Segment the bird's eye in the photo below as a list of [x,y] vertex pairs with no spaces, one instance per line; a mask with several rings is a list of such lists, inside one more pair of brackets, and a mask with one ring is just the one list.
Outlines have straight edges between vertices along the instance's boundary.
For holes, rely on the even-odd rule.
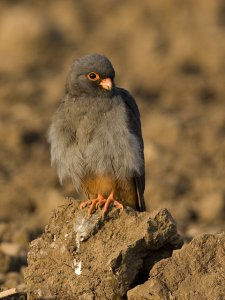
[[89,80],[94,81],[98,80],[100,78],[98,74],[94,72],[92,72],[87,75],[87,76]]

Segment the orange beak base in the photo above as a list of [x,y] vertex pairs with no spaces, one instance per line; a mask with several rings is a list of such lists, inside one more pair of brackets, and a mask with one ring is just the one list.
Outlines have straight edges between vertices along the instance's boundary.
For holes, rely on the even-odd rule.
[[106,78],[102,80],[100,80],[102,81],[98,84],[102,86],[102,88],[103,88],[110,91],[112,88],[112,82],[111,78]]

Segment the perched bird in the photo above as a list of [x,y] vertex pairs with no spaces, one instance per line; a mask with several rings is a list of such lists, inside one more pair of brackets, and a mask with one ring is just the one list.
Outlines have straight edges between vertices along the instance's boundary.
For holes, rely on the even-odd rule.
[[111,63],[104,55],[93,54],[81,57],[73,61],[66,83],[65,94],[58,109],[54,115],[49,130],[49,141],[51,145],[51,157],[52,165],[56,166],[59,179],[61,183],[66,178],[71,178],[76,191],[83,190],[87,195],[89,200],[84,201],[81,205],[82,208],[88,206],[90,215],[97,207],[103,207],[103,215],[107,212],[108,208],[111,203],[120,208],[127,205],[139,211],[145,211],[144,193],[145,179],[143,144],[139,110],[133,97],[124,89],[117,87],[114,82],[115,72]]

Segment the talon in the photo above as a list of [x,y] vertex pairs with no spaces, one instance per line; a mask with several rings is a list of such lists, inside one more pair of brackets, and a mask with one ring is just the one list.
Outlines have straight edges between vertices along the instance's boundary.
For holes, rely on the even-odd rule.
[[101,200],[96,204],[96,208],[101,209],[101,207],[105,204],[106,200],[107,199],[103,199]]
[[92,199],[83,201],[80,205],[80,209],[82,209],[88,206],[89,206],[88,210],[88,214],[90,215],[100,206],[98,205],[102,205],[101,202],[105,203],[104,202],[104,197],[100,194],[97,195],[99,196],[95,199]]
[[80,209],[82,209],[88,206],[88,214],[90,215],[97,209],[101,209],[103,206],[102,216],[103,214],[103,218],[107,212],[109,207],[112,202],[114,204],[112,205],[122,210],[124,208],[122,204],[118,201],[113,198],[114,192],[111,192],[111,193],[107,199],[103,199],[105,198],[100,194],[97,195],[99,196],[95,199],[86,200],[80,204]]
[[118,208],[123,210],[123,205],[118,201],[114,199],[114,192],[113,190],[107,199],[103,208],[103,216],[105,215],[111,203],[113,202],[113,206],[119,207]]
[[115,200],[114,201],[114,206],[115,206],[120,209],[123,210],[124,208],[124,206],[119,202]]
[[99,200],[100,199],[93,199],[90,206],[88,210],[88,214],[91,215],[93,213],[97,206],[97,204]]

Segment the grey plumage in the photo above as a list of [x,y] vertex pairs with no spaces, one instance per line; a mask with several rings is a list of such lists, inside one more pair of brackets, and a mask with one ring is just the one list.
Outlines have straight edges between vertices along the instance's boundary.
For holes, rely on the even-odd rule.
[[71,178],[76,190],[82,189],[82,181],[88,176],[92,177],[96,176],[112,176],[117,182],[127,180],[134,179],[136,185],[139,204],[138,210],[145,210],[143,195],[145,186],[144,158],[143,149],[143,141],[141,131],[140,117],[137,105],[134,99],[126,90],[119,88],[114,85],[111,91],[105,90],[99,85],[99,81],[92,82],[86,76],[91,72],[99,73],[100,79],[109,78],[114,79],[115,73],[111,63],[105,56],[95,54],[82,57],[74,61],[67,78],[65,95],[62,100],[60,105],[53,117],[49,132],[49,141],[51,145],[51,162],[56,167],[61,184],[65,178]]

